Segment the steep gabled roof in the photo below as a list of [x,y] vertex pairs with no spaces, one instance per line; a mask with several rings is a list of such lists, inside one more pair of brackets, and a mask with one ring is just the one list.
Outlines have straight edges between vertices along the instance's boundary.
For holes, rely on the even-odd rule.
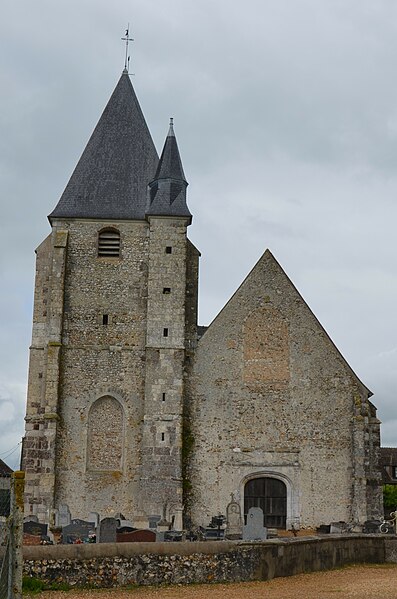
[[169,130],[160,159],[153,181],[150,182],[149,189],[149,205],[146,214],[149,216],[177,216],[188,217],[190,222],[192,217],[186,202],[186,189],[188,184],[186,180],[173,127],[172,118],[171,120]]
[[49,217],[50,221],[54,218],[136,219],[144,219],[147,199],[147,185],[152,180],[158,164],[158,156],[127,71],[124,71],[57,205]]

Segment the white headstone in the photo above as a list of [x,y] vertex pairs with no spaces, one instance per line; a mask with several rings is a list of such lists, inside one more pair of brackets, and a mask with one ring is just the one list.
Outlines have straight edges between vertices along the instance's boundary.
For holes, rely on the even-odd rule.
[[266,540],[267,536],[267,528],[263,526],[263,512],[261,508],[257,507],[253,507],[249,509],[247,516],[247,524],[243,528],[243,540]]

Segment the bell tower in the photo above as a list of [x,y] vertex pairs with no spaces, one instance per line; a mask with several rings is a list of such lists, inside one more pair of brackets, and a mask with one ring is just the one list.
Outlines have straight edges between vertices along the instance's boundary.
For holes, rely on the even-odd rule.
[[146,339],[146,363],[144,417],[142,447],[141,496],[143,510],[148,514],[162,515],[173,513],[174,509],[182,507],[182,460],[181,456],[183,425],[184,373],[185,365],[186,331],[188,280],[189,243],[187,239],[187,228],[192,218],[186,203],[186,189],[188,184],[185,177],[171,119],[169,130],[154,179],[150,182],[148,192],[148,208],[146,215],[149,225],[147,328]]

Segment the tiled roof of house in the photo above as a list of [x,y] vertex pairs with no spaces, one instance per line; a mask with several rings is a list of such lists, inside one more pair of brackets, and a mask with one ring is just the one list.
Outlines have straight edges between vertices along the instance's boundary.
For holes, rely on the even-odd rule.
[[0,476],[3,477],[10,477],[13,471],[4,461],[0,459]]

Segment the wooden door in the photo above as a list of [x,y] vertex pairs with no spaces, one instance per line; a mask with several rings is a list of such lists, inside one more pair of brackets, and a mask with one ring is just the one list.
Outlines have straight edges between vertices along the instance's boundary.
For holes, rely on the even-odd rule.
[[252,479],[246,483],[244,491],[244,517],[246,522],[248,510],[252,507],[260,507],[264,514],[264,526],[274,528],[286,529],[287,500],[286,485],[281,481],[277,479],[269,477],[257,478]]

